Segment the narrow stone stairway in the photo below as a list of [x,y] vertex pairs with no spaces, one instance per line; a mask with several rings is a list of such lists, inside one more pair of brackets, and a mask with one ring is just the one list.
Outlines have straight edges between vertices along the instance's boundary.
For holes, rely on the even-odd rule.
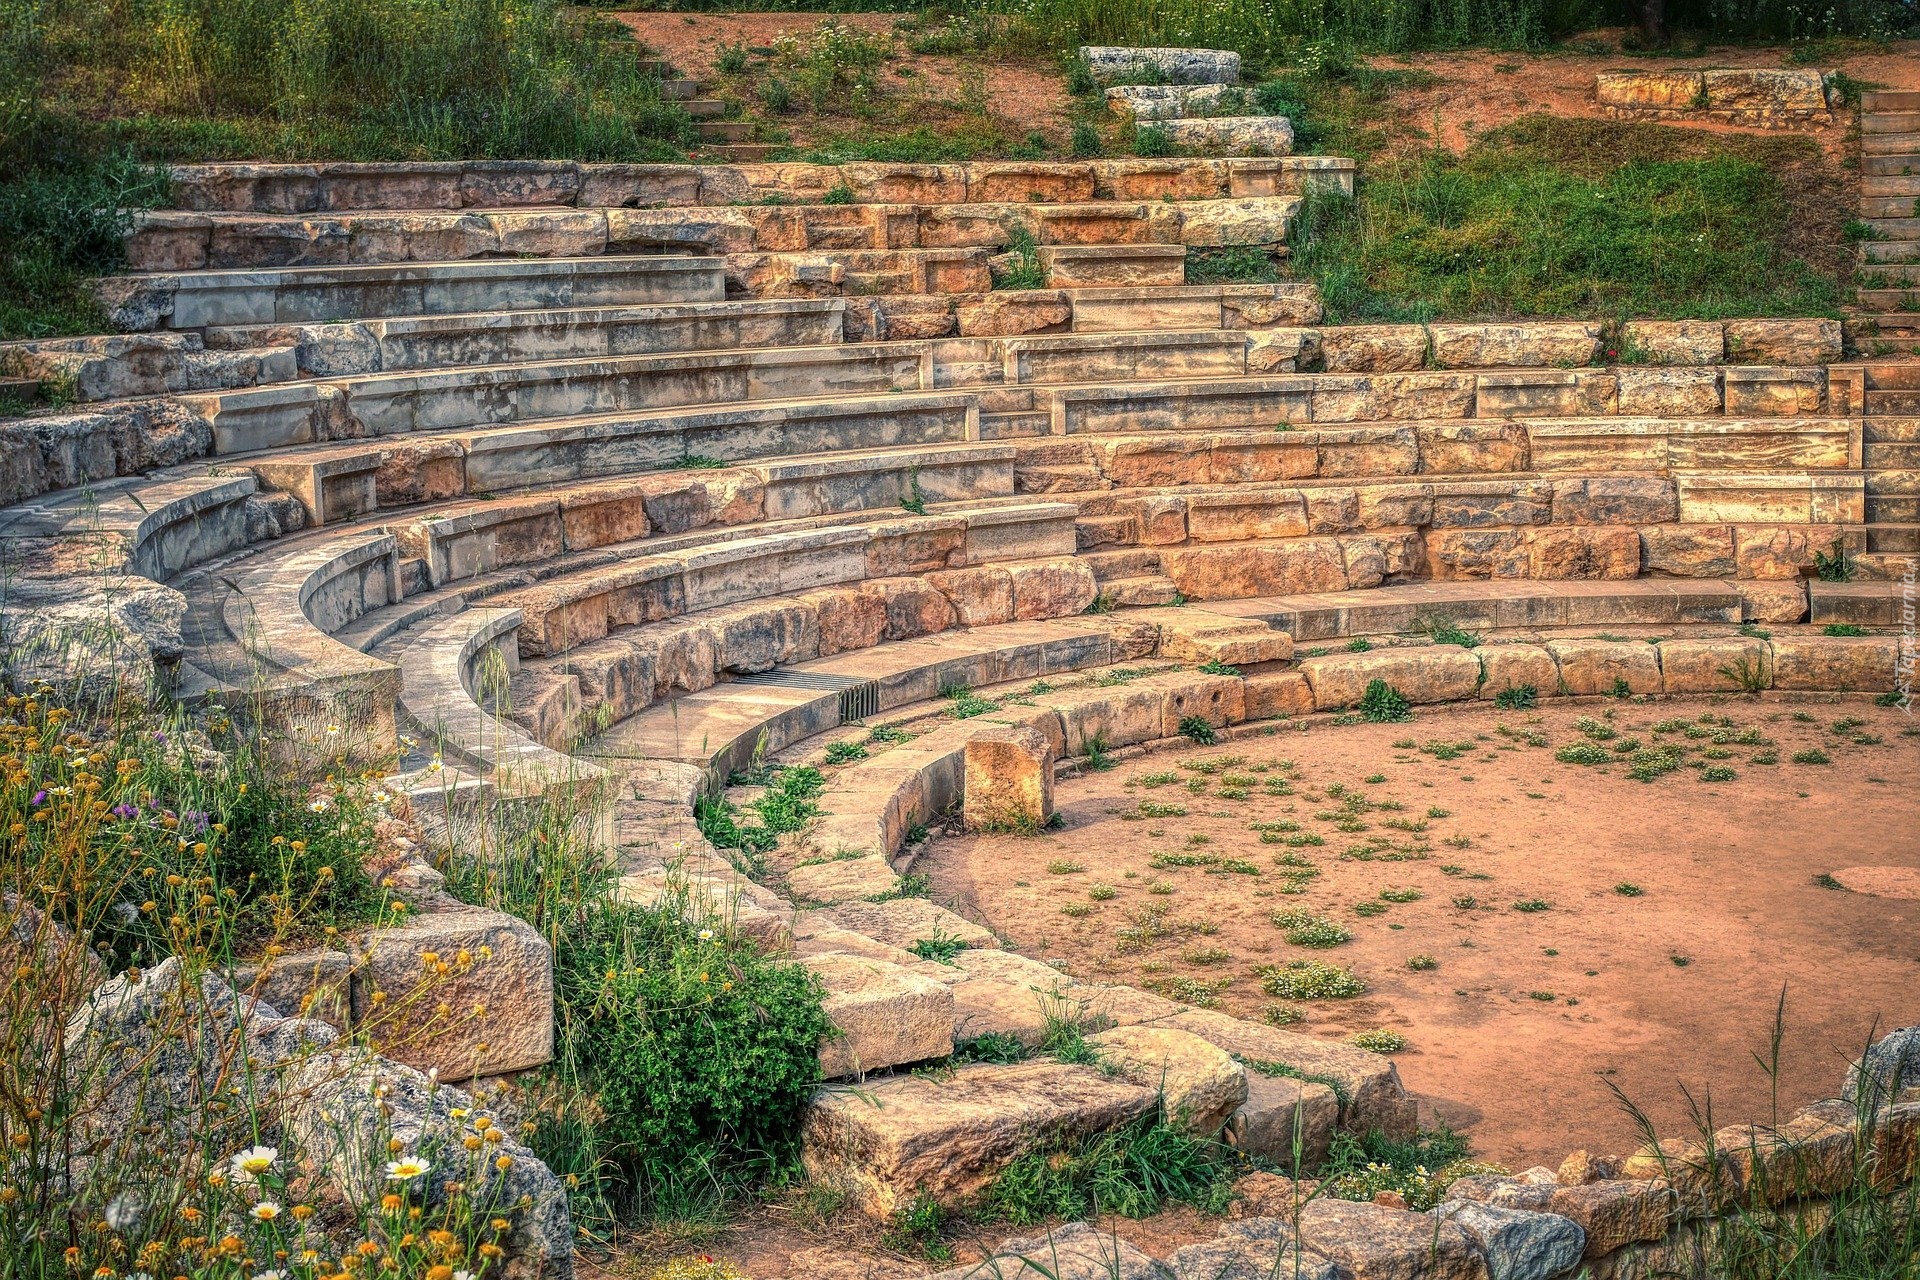
[[1877,320],[1879,342],[1907,350],[1920,341],[1920,208],[1920,99],[1920,91],[1873,91],[1863,95],[1861,113],[1861,182],[1860,215],[1873,237],[1860,243],[1859,304]]

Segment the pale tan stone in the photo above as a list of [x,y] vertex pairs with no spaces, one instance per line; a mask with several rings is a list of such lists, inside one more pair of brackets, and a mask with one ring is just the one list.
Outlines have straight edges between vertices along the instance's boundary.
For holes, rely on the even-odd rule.
[[1379,679],[1396,689],[1412,703],[1432,703],[1473,699],[1481,681],[1481,663],[1472,651],[1449,645],[1421,645],[1359,653],[1336,654],[1304,660],[1300,666],[1313,690],[1315,708],[1322,711],[1344,709],[1357,704],[1371,681]]
[[826,861],[796,866],[789,874],[788,881],[795,900],[829,903],[870,899],[892,891],[899,884],[898,879],[886,859],[876,848],[862,850],[846,850],[860,855],[852,857],[837,857],[841,850],[833,850]]
[[1583,1257],[1598,1258],[1631,1243],[1657,1240],[1665,1235],[1672,1220],[1672,1194],[1663,1179],[1644,1180],[1608,1180],[1558,1188],[1548,1202],[1548,1211],[1573,1220],[1586,1232],[1587,1240]]
[[[1798,580],[1739,579],[1731,583],[1742,599],[1742,621],[1781,623],[1794,623],[1804,618],[1809,610],[1806,586]],[[1726,574],[1734,572],[1729,558]]]
[[1725,323],[1727,357],[1730,363],[1809,366],[1837,363],[1842,354],[1841,322],[1830,319],[1793,319],[1789,320],[1730,320]]
[[838,1033],[822,1041],[820,1048],[821,1074],[830,1080],[948,1055],[952,1050],[953,998],[946,987],[895,964],[842,953],[831,953],[804,958],[801,963],[820,980],[825,993],[821,1007]]
[[1166,1120],[1196,1135],[1209,1138],[1217,1136],[1235,1110],[1248,1098],[1248,1084],[1244,1071],[1229,1054],[1197,1036],[1174,1028],[1137,1025],[1112,1028],[1087,1038],[1102,1051],[1105,1063],[1128,1081],[1157,1090]]
[[1636,577],[1640,571],[1641,543],[1638,532],[1630,527],[1608,526],[1552,526],[1526,529],[1524,539],[1529,559],[1528,576],[1537,579],[1560,580],[1587,579],[1624,579]]
[[1705,82],[1701,72],[1693,70],[1633,70],[1629,71],[1603,71],[1596,74],[1596,97],[1601,105],[1638,110],[1689,110],[1705,105]]
[[1722,323],[1717,321],[1655,321],[1637,320],[1628,322],[1623,328],[1623,338],[1629,351],[1651,364],[1675,366],[1702,366],[1718,364],[1725,356],[1725,344]]
[[1006,570],[998,567],[980,567],[931,573],[926,581],[947,598],[955,612],[958,625],[966,627],[993,625],[1012,621],[1014,614],[1012,578]]
[[964,749],[964,781],[963,820],[968,831],[1040,831],[1053,814],[1053,748],[1039,732],[1026,728],[999,725],[969,738]]
[[1645,527],[1639,530],[1644,568],[1651,573],[1662,573],[1680,577],[1730,577],[1736,572],[1731,527],[1724,525],[1693,525],[1665,524]]
[[1658,694],[1662,688],[1658,656],[1654,646],[1648,644],[1587,639],[1550,640],[1546,646],[1558,665],[1561,692],[1575,696],[1609,695],[1616,693],[1620,681],[1633,694]]
[[1618,370],[1618,411],[1624,415],[1645,415],[1659,417],[1679,417],[1717,415],[1723,406],[1719,372],[1711,368],[1629,368]]
[[1762,640],[1734,637],[1699,640],[1679,639],[1664,640],[1658,646],[1664,691],[1670,694],[1749,691],[1747,679],[1756,680],[1764,686],[1771,684],[1772,662],[1769,646]]
[[1339,543],[1329,538],[1301,538],[1281,541],[1244,543],[1229,546],[1165,548],[1160,554],[1162,570],[1190,600],[1247,598],[1251,596],[1344,590],[1348,584]]
[[1533,687],[1539,697],[1552,696],[1558,689],[1558,668],[1551,654],[1541,646],[1529,644],[1493,643],[1483,645],[1476,649],[1485,677],[1479,692],[1480,698],[1490,700],[1510,688]]
[[1078,559],[1018,562],[1006,566],[1010,580],[1014,618],[1018,620],[1045,619],[1071,616],[1084,612],[1096,597],[1098,588],[1091,568]]
[[1329,372],[1390,372],[1418,370],[1425,367],[1430,339],[1423,325],[1352,325],[1327,327],[1321,331],[1321,349],[1325,369]]
[[1037,290],[1033,291],[999,291],[966,297],[953,304],[960,334],[967,336],[1005,336],[1062,331],[1071,327],[1072,309],[1069,295],[1063,290]]
[[1742,526],[1734,529],[1735,559],[1739,576],[1743,578],[1776,579],[1796,579],[1813,566],[1815,551],[1830,554],[1833,543],[1841,533],[1835,526]]
[[1481,323],[1435,324],[1428,326],[1434,362],[1443,368],[1549,367],[1590,365],[1599,353],[1601,328],[1598,323],[1537,321],[1513,324]]
[[1335,1261],[1341,1275],[1357,1280],[1488,1280],[1486,1261],[1460,1227],[1435,1217],[1381,1205],[1316,1197],[1299,1209],[1296,1237],[1305,1249]]
[[1881,692],[1894,688],[1899,641],[1894,636],[1833,637],[1811,635],[1773,638],[1774,686],[1778,689]]

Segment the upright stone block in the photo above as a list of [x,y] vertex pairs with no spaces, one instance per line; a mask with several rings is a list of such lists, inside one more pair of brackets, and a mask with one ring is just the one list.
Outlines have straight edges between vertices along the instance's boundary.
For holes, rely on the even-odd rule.
[[1053,749],[1044,736],[1035,729],[1009,726],[993,728],[970,739],[965,746],[963,820],[969,831],[1017,830],[1026,831],[1042,829],[1053,814]]

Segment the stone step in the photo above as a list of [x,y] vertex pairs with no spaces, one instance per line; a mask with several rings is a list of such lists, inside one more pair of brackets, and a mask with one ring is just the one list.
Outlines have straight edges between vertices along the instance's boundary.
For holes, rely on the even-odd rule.
[[1873,263],[1863,264],[1856,274],[1856,283],[1863,289],[1902,290],[1913,287],[1920,287],[1920,256],[1908,263],[1892,262],[1884,264]]
[[1872,321],[1874,331],[1865,343],[1870,349],[1883,352],[1906,350],[1909,354],[1920,355],[1920,312],[1888,312],[1884,313],[1863,313],[1863,318]]
[[1901,194],[1884,196],[1863,196],[1859,202],[1859,213],[1862,218],[1868,220],[1906,220],[1914,217],[1920,202],[1914,195]]
[[1920,469],[1886,469],[1866,472],[1864,476],[1865,492],[1868,496],[1884,498],[1916,495],[1920,493]]
[[1920,418],[1875,417],[1866,419],[1863,428],[1863,441],[1867,444],[1892,444],[1920,442]]
[[1863,198],[1882,197],[1920,197],[1920,174],[1891,176],[1863,176],[1861,183],[1861,194]]
[[27,377],[0,376],[0,402],[30,405],[39,399],[41,389],[39,379]]
[[1865,241],[1859,246],[1861,260],[1866,263],[1895,262],[1920,262],[1920,244],[1910,240]]
[[710,119],[700,119],[696,125],[697,137],[704,143],[729,144],[747,144],[752,137],[753,125],[748,121],[726,121]]
[[198,334],[163,333],[38,340],[0,344],[0,363],[16,374],[61,386],[75,401],[89,402],[288,384],[301,376],[292,344],[269,338],[211,350]]
[[1097,582],[1104,584],[1111,579],[1157,574],[1159,566],[1158,552],[1150,549],[1133,548],[1124,550],[1089,551],[1081,553],[1080,559],[1093,570]]
[[1920,112],[1920,90],[1867,90],[1862,92],[1860,108],[1864,115],[1884,112]]
[[1876,238],[1889,241],[1909,241],[1920,238],[1920,217],[1906,216],[1890,216],[1886,217],[1869,217],[1864,220]]
[[776,143],[743,143],[704,144],[701,149],[703,154],[716,160],[742,164],[754,164],[768,161],[782,148]]
[[[349,212],[307,216],[244,213],[158,211],[137,215],[127,236],[129,263],[141,272],[453,261],[485,257],[573,257],[632,252],[723,253],[983,248],[1003,251],[1021,230],[1044,250],[1124,246],[1219,247],[1282,243],[1301,202],[1292,196],[1185,202],[1105,201],[1043,204],[995,203],[969,205],[809,204],[646,208],[526,207],[472,211]],[[1102,278],[1084,283],[1127,284],[1127,279]]]
[[660,88],[662,97],[667,100],[685,102],[696,98],[699,93],[699,83],[695,80],[687,78],[669,78],[662,81]]
[[1920,572],[1920,558],[1911,552],[1882,551],[1863,553],[1853,558],[1857,573],[1862,579],[1871,581],[1900,583],[1912,572]]
[[817,202],[829,194],[858,203],[937,205],[996,203],[1081,203],[1097,200],[1205,200],[1297,195],[1320,189],[1352,194],[1354,162],[1342,157],[1297,156],[1268,158],[1050,161],[988,161],[940,165],[884,164],[741,166],[516,161],[183,165],[172,168],[172,201],[179,210],[275,213],[315,213],[375,210],[473,209],[544,206],[651,208]]
[[1172,605],[1182,597],[1174,581],[1158,574],[1146,574],[1108,579],[1101,584],[1101,593],[1115,607],[1135,607]]
[[269,270],[207,270],[112,276],[99,282],[96,293],[115,326],[134,331],[232,326],[324,323],[363,319],[578,307],[626,306],[723,301],[727,294],[723,259],[666,255],[592,256],[298,267]]
[[1884,132],[1864,133],[1861,139],[1861,151],[1863,155],[1909,155],[1920,153],[1920,132]]
[[1920,494],[1908,495],[1886,496],[1869,495],[1866,500],[1866,519],[1868,528],[1882,525],[1920,522]]
[[1897,134],[1920,135],[1920,110],[1895,111],[1889,110],[1862,111],[1861,126],[1863,136],[1870,137],[1878,135]]
[[1901,584],[1893,580],[1836,582],[1814,580],[1808,583],[1810,610],[1808,621],[1812,624],[1849,623],[1865,627],[1890,628],[1900,626],[1902,605]]
[[1920,442],[1871,442],[1864,445],[1863,466],[1870,471],[1880,469],[1920,469]]
[[1866,529],[1867,545],[1869,553],[1920,554],[1920,523],[1903,524],[1881,523],[1869,523]]
[[1185,283],[1187,249],[1175,245],[1077,245],[1042,248],[1039,254],[1050,288],[1175,286]]
[[696,120],[710,120],[725,114],[727,104],[720,99],[700,98],[686,100],[682,105],[686,112]]
[[1888,313],[1905,313],[1920,308],[1920,285],[1912,288],[1903,287],[1893,288],[1864,288],[1857,291],[1859,306],[1870,311]]
[[1920,174],[1920,154],[1891,154],[1887,155],[1867,155],[1861,157],[1861,171],[1864,177],[1884,177]]
[[1920,386],[1896,389],[1880,390],[1868,389],[1865,394],[1867,416],[1886,415],[1906,417],[1920,415]]

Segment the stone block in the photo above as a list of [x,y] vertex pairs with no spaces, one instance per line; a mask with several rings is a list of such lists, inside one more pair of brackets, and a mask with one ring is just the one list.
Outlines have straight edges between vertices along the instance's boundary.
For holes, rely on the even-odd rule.
[[850,1090],[825,1089],[816,1096],[802,1128],[802,1161],[810,1177],[846,1188],[854,1205],[874,1218],[883,1219],[922,1192],[946,1206],[956,1206],[980,1192],[1011,1160],[1036,1145],[1099,1133],[1152,1112],[1158,1106],[1155,1091],[1086,1068],[1039,1060],[1009,1065],[970,1064],[941,1077],[897,1076]]
[[[1226,1223],[1214,1239],[1181,1247],[1168,1256],[1174,1280],[1338,1280],[1341,1271],[1329,1260],[1293,1247],[1291,1222],[1279,1217],[1248,1217]],[[1253,1178],[1273,1176],[1254,1174],[1235,1185],[1238,1192]],[[1290,1204],[1281,1211],[1291,1213]]]
[[1156,1024],[1187,1030],[1245,1061],[1275,1062],[1317,1079],[1337,1081],[1347,1100],[1341,1109],[1341,1125],[1358,1134],[1375,1128],[1393,1137],[1411,1136],[1415,1127],[1415,1109],[1390,1059],[1333,1041],[1236,1019],[1221,1013],[1196,1008],[1160,1018]]
[[1038,831],[1044,828],[1053,815],[1053,746],[1035,729],[999,725],[968,738],[964,751],[963,823],[968,831]]
[[1300,665],[1313,691],[1316,711],[1340,710],[1357,704],[1371,680],[1383,680],[1415,704],[1433,703],[1473,699],[1481,683],[1481,663],[1473,651],[1449,645],[1422,645],[1359,653],[1345,653],[1305,659]]
[[1325,369],[1329,372],[1393,372],[1421,370],[1425,367],[1430,341],[1426,327],[1418,325],[1350,325],[1331,327],[1321,330],[1321,350]]
[[1705,82],[1701,72],[1690,70],[1633,70],[1629,71],[1604,71],[1596,74],[1596,97],[1601,105],[1632,110],[1692,110],[1705,103]]
[[1551,520],[1556,524],[1585,525],[1660,524],[1676,520],[1678,513],[1677,491],[1671,480],[1652,476],[1594,476],[1554,480],[1552,487]]
[[1764,640],[1736,638],[1662,640],[1658,645],[1664,691],[1669,694],[1750,691],[1743,681],[1742,672],[1751,672],[1751,678],[1770,686],[1772,662],[1769,647]]
[[1806,635],[1790,637],[1778,636],[1771,642],[1773,657],[1773,688],[1790,690],[1883,692],[1894,688],[1898,655],[1896,636],[1832,637]]
[[1763,116],[1823,112],[1828,108],[1822,72],[1809,68],[1758,68],[1709,69],[1702,73],[1704,104],[1710,110],[1755,113]]
[[1121,1077],[1159,1092],[1166,1121],[1202,1138],[1214,1138],[1249,1095],[1246,1074],[1228,1053],[1195,1035],[1177,1029],[1144,1025],[1114,1027],[1087,1038],[1102,1051],[1104,1062]]
[[891,892],[898,884],[898,878],[882,853],[876,850],[847,850],[859,855],[851,857],[832,856],[842,851],[834,850],[824,862],[796,866],[789,874],[789,884],[795,900],[828,903],[865,900]]
[[903,898],[878,903],[856,902],[842,903],[832,909],[831,916],[839,925],[896,948],[909,948],[916,942],[933,938],[936,934],[959,941],[967,948],[992,948],[998,945],[992,931],[922,898]]
[[932,573],[927,576],[928,583],[945,596],[954,609],[957,625],[964,627],[993,625],[1012,621],[1014,614],[1012,579],[1006,568],[979,567]]
[[1724,322],[1727,360],[1733,363],[1755,365],[1816,366],[1834,363],[1841,359],[1843,343],[1841,322],[1833,319],[1762,320],[1731,320]]
[[1538,322],[1514,324],[1469,323],[1429,325],[1434,362],[1443,368],[1560,367],[1592,364],[1600,349],[1601,325],[1589,322]]
[[1244,1153],[1295,1170],[1315,1168],[1325,1158],[1339,1121],[1338,1099],[1326,1084],[1270,1075],[1252,1069],[1246,1071],[1247,1099],[1229,1116],[1224,1140]]
[[838,1033],[823,1041],[820,1047],[821,1074],[829,1080],[949,1055],[952,1050],[953,998],[947,987],[897,965],[838,952],[803,958],[801,963],[820,980],[825,993],[822,1008]]
[[1640,529],[1644,571],[1691,578],[1730,577],[1737,571],[1731,527],[1724,525],[1691,525],[1663,524]]
[[1548,526],[1524,530],[1522,539],[1528,555],[1527,577],[1542,580],[1628,579],[1639,575],[1641,559],[1641,540],[1635,528],[1616,526]]
[[1314,709],[1313,691],[1304,674],[1298,671],[1248,673],[1244,678],[1246,717],[1248,721],[1288,718],[1310,714]]
[[1623,415],[1646,415],[1656,417],[1718,416],[1723,404],[1719,371],[1713,368],[1626,368],[1618,369],[1618,412]]
[[1580,1260],[1585,1248],[1585,1231],[1570,1219],[1554,1214],[1491,1206],[1468,1200],[1448,1200],[1436,1208],[1434,1216],[1463,1229],[1485,1257],[1490,1280],[1547,1280],[1571,1270]]
[[[1038,1233],[1003,1240],[987,1259],[930,1275],[926,1280],[989,1280],[1000,1277],[1044,1277],[1048,1280],[1166,1280],[1167,1268],[1105,1226],[1073,1222]],[[1322,1280],[1309,1271],[1301,1280]],[[1208,1280],[1233,1280],[1226,1276],[1213,1276]]]
[[1543,647],[1531,644],[1489,643],[1476,649],[1485,676],[1478,693],[1481,699],[1491,700],[1509,688],[1533,687],[1539,697],[1553,696],[1557,692],[1559,681],[1558,668],[1551,653]]
[[1241,62],[1239,54],[1233,51],[1212,49],[1111,46],[1081,46],[1078,54],[1087,64],[1096,82],[1108,83],[1121,78],[1150,76],[1166,84],[1201,85],[1236,85],[1240,80]]
[[1638,1242],[1658,1240],[1666,1235],[1673,1218],[1672,1195],[1664,1180],[1605,1180],[1555,1189],[1547,1204],[1550,1212],[1575,1222],[1585,1233],[1584,1258],[1599,1258],[1627,1245]]
[[1655,321],[1637,320],[1627,322],[1623,328],[1623,338],[1628,350],[1650,364],[1672,366],[1705,366],[1719,364],[1725,356],[1724,332],[1720,321]]
[[1005,566],[1010,580],[1014,618],[1018,620],[1049,619],[1081,614],[1096,598],[1098,587],[1091,568],[1077,559],[1019,562]]
[[1296,1236],[1301,1247],[1333,1260],[1343,1276],[1358,1280],[1487,1280],[1488,1268],[1472,1238],[1460,1227],[1439,1217],[1384,1205],[1317,1198],[1300,1208]]
[[1241,543],[1229,546],[1169,547],[1160,552],[1161,569],[1189,599],[1200,601],[1343,590],[1348,586],[1340,545],[1331,538],[1300,538],[1281,541]]
[[1657,651],[1649,644],[1588,639],[1550,640],[1546,646],[1558,665],[1560,692],[1573,696],[1613,695],[1623,681],[1628,691],[1635,694],[1656,694],[1663,690]]
[[1161,130],[1174,146],[1187,151],[1228,154],[1236,156],[1286,156],[1293,153],[1294,132],[1290,119],[1278,116],[1219,116],[1162,120],[1140,127]]
[[373,930],[357,946],[353,1017],[356,1029],[380,1052],[419,1070],[438,1069],[442,1078],[455,1081],[535,1067],[551,1059],[554,1035],[552,949],[538,931],[516,917],[477,906],[417,914],[396,925]]
[[[1741,621],[1780,623],[1796,623],[1806,617],[1808,610],[1806,586],[1798,580],[1740,579],[1730,583],[1741,597]],[[1730,576],[1734,571],[1730,557],[1724,574]]]

